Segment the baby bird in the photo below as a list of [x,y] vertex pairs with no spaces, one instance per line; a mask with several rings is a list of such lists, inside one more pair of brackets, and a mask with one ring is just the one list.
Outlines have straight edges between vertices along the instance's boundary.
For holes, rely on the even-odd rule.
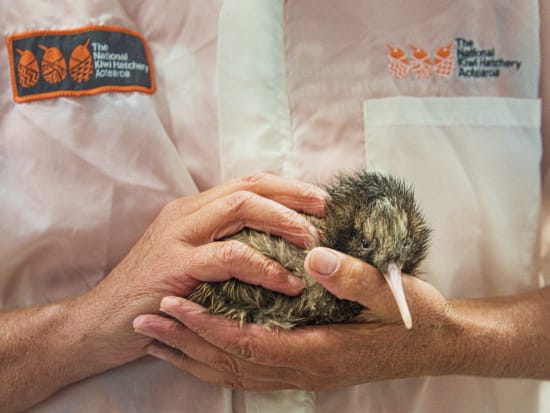
[[[386,280],[396,301],[405,326],[410,330],[412,322],[402,285],[401,272],[417,276],[418,267],[428,252],[430,230],[415,202],[412,189],[399,179],[378,173],[360,171],[352,175],[339,175],[325,188],[330,196],[324,219],[305,215],[319,230],[320,236],[318,245],[338,250],[365,261],[378,269]],[[301,249],[279,237],[249,229],[245,229],[229,238],[247,243],[270,258],[279,262],[287,269],[303,279],[306,287],[301,295],[292,297],[233,279],[222,282],[200,284],[187,298],[208,308],[211,312],[244,322],[255,322],[268,328],[275,327],[290,328],[304,325],[349,322],[363,310],[363,306],[355,302],[337,298],[308,275],[304,269],[304,260],[309,250]]]

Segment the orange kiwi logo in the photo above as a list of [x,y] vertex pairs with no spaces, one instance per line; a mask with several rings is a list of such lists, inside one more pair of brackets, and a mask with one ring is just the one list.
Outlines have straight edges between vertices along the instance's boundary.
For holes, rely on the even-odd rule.
[[41,63],[42,75],[45,81],[49,83],[58,83],[62,81],[66,76],[67,72],[67,66],[64,58],[61,52],[58,48],[54,47],[48,47],[41,45],[37,46],[45,52]]
[[414,45],[409,44],[409,48],[413,50],[411,61],[411,67],[413,74],[415,78],[420,79],[426,80],[431,78],[432,74],[432,65],[431,61],[430,56],[427,51]]
[[455,68],[455,61],[454,56],[451,50],[455,45],[454,40],[447,45],[440,47],[437,52],[434,59],[434,72],[439,76],[445,78],[449,78],[452,74]]
[[405,51],[397,47],[390,45],[386,46],[389,51],[388,58],[388,68],[393,77],[397,79],[404,79],[408,77],[410,69],[408,60]]
[[430,54],[424,49],[409,43],[409,48],[413,50],[409,60],[405,51],[397,47],[390,45],[385,46],[389,49],[387,66],[392,76],[396,79],[406,79],[411,72],[414,79],[429,80],[433,73],[439,77],[444,78],[450,78],[456,68],[455,57],[451,51],[455,46],[455,42],[451,41],[449,44],[441,46],[437,51],[432,61]]
[[78,83],[82,83],[88,81],[93,73],[93,62],[92,57],[88,48],[91,39],[88,39],[85,44],[76,46],[72,52],[69,61],[69,72],[71,77],[74,81]]
[[38,63],[32,51],[28,50],[24,50],[16,49],[16,51],[21,57],[18,64],[17,69],[19,77],[19,81],[20,85],[24,88],[29,88],[36,85],[38,83],[40,75]]

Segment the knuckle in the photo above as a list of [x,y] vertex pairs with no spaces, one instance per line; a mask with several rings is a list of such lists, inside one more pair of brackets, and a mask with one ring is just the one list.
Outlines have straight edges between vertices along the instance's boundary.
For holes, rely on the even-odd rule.
[[256,173],[244,176],[238,179],[241,187],[249,189],[253,188],[257,185],[268,179],[271,174],[270,174],[266,172],[258,172]]
[[251,341],[251,338],[247,335],[240,337],[235,343],[230,344],[227,349],[228,352],[235,355],[237,357],[249,361],[258,361],[255,353],[254,346]]
[[170,347],[174,349],[179,351],[183,348],[183,344],[179,338],[179,332],[181,328],[180,324],[176,319],[172,319],[167,327],[166,344]]
[[307,225],[305,218],[296,212],[290,209],[286,209],[281,211],[282,218],[288,227],[303,227]]
[[249,202],[253,199],[255,195],[251,192],[243,190],[239,190],[225,197],[224,202],[224,206],[226,210],[230,211],[238,217],[240,217],[242,211]]
[[242,372],[240,371],[242,370],[239,362],[230,356],[222,355],[217,359],[212,362],[212,367],[220,371],[226,372],[238,377],[240,377]]
[[362,302],[367,298],[365,297],[372,295],[373,290],[372,285],[370,282],[370,277],[365,273],[365,269],[362,262],[357,259],[345,256],[342,256],[340,265],[331,278],[332,293],[339,298]]
[[259,265],[262,275],[273,276],[279,276],[281,273],[282,266],[276,262],[262,255],[261,258]]
[[315,201],[319,199],[320,195],[320,190],[319,188],[312,185],[307,184],[302,187],[302,196],[308,201]]
[[237,263],[247,259],[249,254],[249,248],[243,243],[239,241],[235,240],[229,240],[222,243],[219,252],[221,261],[230,267],[234,267]]
[[[261,261],[259,264],[259,271],[261,276],[261,280],[269,279],[271,281],[277,281],[281,280],[286,282],[287,277],[287,273],[282,265],[264,256],[263,255]],[[266,284],[262,281],[262,285]]]
[[381,287],[385,287],[386,285],[378,270],[370,265],[354,257],[350,259],[346,257],[347,261],[346,270],[346,276],[342,277],[351,284],[350,287],[354,285],[356,286],[358,291],[367,291],[372,290],[374,286]]

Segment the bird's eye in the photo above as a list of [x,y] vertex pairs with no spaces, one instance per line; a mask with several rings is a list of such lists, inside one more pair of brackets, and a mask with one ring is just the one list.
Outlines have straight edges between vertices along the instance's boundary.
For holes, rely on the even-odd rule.
[[402,243],[402,248],[408,248],[408,244],[407,240],[403,240]]
[[363,240],[361,245],[364,250],[366,250],[370,248],[371,244],[369,240],[363,239],[365,240]]

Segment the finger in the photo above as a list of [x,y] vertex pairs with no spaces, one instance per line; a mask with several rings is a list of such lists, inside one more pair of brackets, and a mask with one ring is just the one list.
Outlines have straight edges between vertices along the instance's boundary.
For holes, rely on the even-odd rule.
[[186,253],[185,274],[196,280],[206,282],[215,282],[224,281],[231,278],[237,278],[244,282],[289,295],[296,295],[302,292],[304,284],[300,278],[292,274],[276,261],[272,260],[248,245],[235,240],[224,241],[206,244],[192,249]]
[[321,329],[313,329],[303,328],[291,330],[275,329],[269,330],[253,323],[241,325],[237,322],[221,316],[213,316],[204,307],[184,299],[175,297],[165,297],[161,302],[161,311],[175,318],[203,339],[223,351],[239,358],[254,363],[274,367],[285,367],[297,369],[302,361],[305,366],[312,356],[311,349],[316,348],[320,341],[327,339],[329,335],[322,335]]
[[235,192],[242,191],[252,192],[275,201],[295,210],[319,216],[323,216],[325,212],[325,202],[328,197],[327,193],[317,186],[299,181],[264,172],[231,180],[201,193],[176,200],[175,205],[180,214],[187,215],[218,199],[225,197]]
[[[383,277],[376,268],[361,260],[327,248],[315,248],[306,255],[305,268],[308,273],[338,298],[345,299],[357,302],[370,309],[383,319],[396,320],[400,319],[400,312],[391,291]],[[403,275],[404,279],[409,276]]]
[[192,358],[185,354],[156,342],[146,348],[148,354],[152,356],[168,362],[176,367],[186,371],[203,381],[213,384],[229,388],[252,391],[269,391],[287,389],[297,389],[296,386],[286,383],[275,381],[258,380],[249,378],[240,377],[230,372],[218,370]]
[[[280,378],[285,383],[289,383],[303,389],[315,388],[328,390],[333,384],[333,378],[344,377],[346,382],[350,384],[359,383],[358,378],[349,371],[349,366],[357,362],[357,353],[349,351],[350,347],[365,349],[365,343],[371,343],[374,349],[380,349],[387,345],[387,334],[380,334],[379,327],[367,324],[345,324],[303,327],[291,330],[276,329],[268,330],[255,324],[245,324],[240,327],[238,322],[219,316],[210,315],[206,309],[187,300],[179,298],[172,300],[167,297],[161,301],[161,310],[180,321],[187,328],[203,340],[238,360],[243,360],[258,366],[264,366],[279,374],[273,376],[265,375],[266,378]],[[386,327],[407,331],[396,326]],[[403,342],[403,334],[398,339]]]
[[167,361],[196,375],[209,375],[211,380],[215,375],[218,379],[228,379],[232,382],[255,382],[264,381],[264,388],[273,388],[274,384],[269,384],[278,382],[278,388],[284,384],[278,379],[282,377],[299,377],[296,373],[287,369],[270,368],[239,359],[223,351],[204,340],[175,320],[152,314],[138,316],[134,321],[134,331],[156,340],[158,344],[147,346],[147,353]]
[[237,232],[246,227],[270,234],[281,236],[298,246],[305,247],[312,244],[318,237],[317,229],[306,218],[294,211],[276,202],[248,191],[238,191],[216,200],[204,206],[198,211],[175,222],[174,225],[181,227],[181,236],[184,241],[197,245],[221,239]]

